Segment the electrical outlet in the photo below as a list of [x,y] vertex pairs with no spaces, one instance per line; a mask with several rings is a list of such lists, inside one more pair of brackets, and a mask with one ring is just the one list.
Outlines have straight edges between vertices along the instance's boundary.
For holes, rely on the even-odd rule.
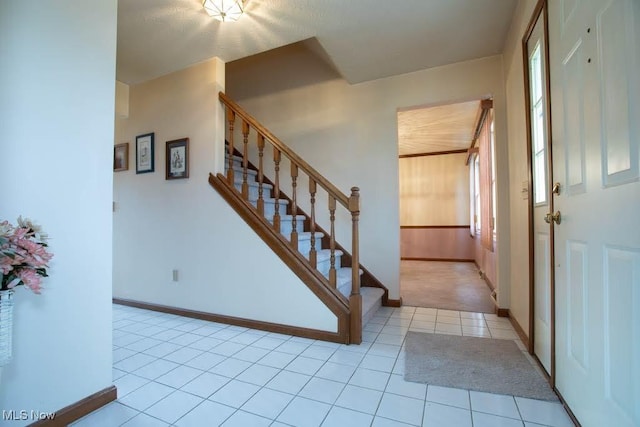
[[177,269],[173,269],[172,272],[172,278],[173,282],[178,282],[178,271]]

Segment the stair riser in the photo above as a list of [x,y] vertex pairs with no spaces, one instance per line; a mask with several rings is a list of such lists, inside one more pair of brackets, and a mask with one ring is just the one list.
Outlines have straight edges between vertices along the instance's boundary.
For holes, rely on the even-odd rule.
[[[243,166],[242,160],[236,159],[234,159],[233,164],[234,167],[238,168],[242,168]],[[225,157],[225,168],[227,168],[229,163],[228,157]]]
[[[292,221],[288,220],[290,221],[281,221],[281,225],[280,230],[281,234],[290,236],[293,227],[292,226]],[[296,230],[299,231],[303,231],[304,227],[304,220],[297,220],[296,223]],[[290,237],[287,239],[290,240]]]
[[[275,214],[275,201],[270,198],[270,192],[267,188],[263,188],[264,212],[265,218],[273,217]],[[249,198],[252,205],[257,208],[257,200],[259,196],[259,191],[258,187],[250,186],[248,187],[249,193]],[[281,199],[278,203],[278,212],[282,215],[286,214],[288,205],[288,201]],[[234,186],[238,192],[242,192],[242,183],[236,182],[235,181]]]
[[[234,168],[234,184],[238,182],[242,183],[244,179],[244,173],[242,169],[240,168],[241,169]],[[247,171],[247,180],[249,183],[258,181],[257,172],[253,170],[249,169]],[[228,172],[228,168],[225,167],[225,176],[227,176]]]
[[[264,214],[265,218],[269,219],[274,216],[276,211],[275,208],[275,203],[270,203],[264,202]],[[278,212],[281,216],[287,213],[287,204],[280,201],[278,207]],[[297,228],[297,231],[300,232],[304,231],[303,228]],[[252,204],[257,207],[257,200]]]
[[[248,186],[249,192],[249,198],[258,200],[259,194],[259,186]],[[270,188],[265,187],[263,189],[263,195],[262,193],[263,199],[272,197]],[[240,193],[242,190],[242,181],[234,181],[234,186]]]
[[[287,238],[287,240],[290,240],[290,236],[292,229],[292,222],[290,219],[286,219],[281,217],[280,230],[281,234]],[[304,219],[299,219],[296,224],[297,230],[302,231],[304,227]],[[273,221],[273,216],[266,218],[272,225]]]
[[[328,276],[331,267],[330,258],[326,260],[317,264],[317,270],[322,274],[325,276]],[[341,267],[341,255],[336,254],[335,259],[335,268],[337,269]]]
[[347,298],[351,297],[350,296],[351,290],[352,285],[351,287],[351,281],[343,284],[339,287],[338,290],[341,294]]
[[378,310],[382,305],[381,303],[381,299],[379,299],[374,302],[372,306],[367,309],[363,306],[362,319],[362,323],[363,327],[371,320]]
[[[303,241],[299,241],[298,248],[299,251],[304,254],[308,254],[310,252],[311,248],[311,241],[309,240],[301,240]],[[320,238],[316,238],[315,245],[316,252],[323,248],[322,247],[322,243]]]

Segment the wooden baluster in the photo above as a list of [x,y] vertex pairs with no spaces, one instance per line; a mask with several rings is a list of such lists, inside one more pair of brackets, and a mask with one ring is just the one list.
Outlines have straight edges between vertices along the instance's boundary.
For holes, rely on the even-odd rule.
[[279,186],[279,172],[280,168],[279,166],[281,157],[281,153],[278,149],[274,147],[274,151],[275,175],[275,186],[274,190],[275,204],[275,212],[273,220],[273,225],[276,232],[280,233],[280,225],[279,202],[280,189]]
[[351,187],[351,195],[349,199],[349,210],[352,216],[352,289],[351,293],[352,295],[360,293],[359,257],[359,230],[358,226],[359,222],[359,187]]
[[291,238],[290,240],[293,247],[296,251],[298,248],[298,241],[297,220],[296,222],[297,214],[297,193],[296,195],[297,188],[298,166],[292,162],[291,165],[292,191],[292,200],[291,213],[293,217],[292,226]]
[[361,322],[362,302],[360,291],[359,252],[359,226],[358,228],[360,210],[359,203],[359,187],[352,187],[348,206],[352,216],[352,260],[351,264],[352,272],[352,287],[350,297],[351,324],[350,331],[350,342],[353,344],[359,344],[362,340],[362,320]]
[[234,187],[234,172],[233,167],[234,145],[234,130],[235,116],[235,112],[228,107],[227,108],[227,118],[229,125],[229,133],[228,156],[228,161],[227,180],[230,185]]
[[334,288],[336,288],[337,282],[337,274],[335,266],[335,220],[336,200],[334,196],[329,195],[330,226],[330,262],[329,279],[330,285]]
[[258,178],[259,185],[258,190],[258,196],[257,207],[258,213],[262,216],[264,216],[264,210],[263,187],[263,152],[265,144],[264,135],[258,134],[257,138],[257,142],[259,155]]
[[245,200],[248,200],[249,196],[248,183],[248,136],[250,128],[248,123],[244,119],[242,123],[243,143],[243,180],[241,190],[242,188],[242,195]]
[[309,260],[313,268],[317,268],[317,257],[315,232],[316,228],[315,217],[315,203],[316,187],[316,183],[310,176],[309,181],[309,188],[311,205],[310,216],[310,230],[311,234],[310,247]]

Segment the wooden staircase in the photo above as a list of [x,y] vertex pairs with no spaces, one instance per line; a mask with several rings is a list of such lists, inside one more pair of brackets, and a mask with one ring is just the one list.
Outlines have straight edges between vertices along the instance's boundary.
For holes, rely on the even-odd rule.
[[[259,123],[238,105],[221,92],[218,98],[226,106],[228,126],[225,159],[225,174],[210,175],[209,182],[236,211],[307,286],[338,318],[338,330],[336,334],[324,333],[322,339],[345,343],[358,344],[362,341],[362,327],[381,305],[388,304],[388,291],[371,273],[359,264],[359,189],[353,186],[349,197],[344,194]],[[351,252],[346,251],[336,240],[336,211],[339,207],[351,216]],[[316,220],[318,190],[327,194],[329,232],[324,230]],[[291,189],[290,197],[283,192],[281,186],[281,167],[284,161],[291,173],[286,177]],[[270,170],[274,175],[273,182],[265,174],[265,148],[268,144],[273,148],[267,152],[272,163]],[[242,152],[233,145],[237,130],[241,130]],[[308,185],[308,192],[301,192],[298,185],[304,179]],[[257,166],[249,161],[250,148],[257,159]],[[250,147],[249,140],[255,134],[256,147]],[[306,205],[309,215],[299,207],[301,201]],[[241,122],[241,128],[236,130],[235,123],[238,117]],[[345,215],[339,212],[339,217],[344,219]]]

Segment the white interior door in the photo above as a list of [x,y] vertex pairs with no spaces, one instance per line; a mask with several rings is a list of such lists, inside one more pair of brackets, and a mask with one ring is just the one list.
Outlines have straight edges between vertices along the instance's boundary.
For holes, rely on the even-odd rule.
[[640,185],[639,181],[640,94],[640,0],[555,0],[549,2],[550,23],[549,38],[551,71],[554,178],[562,184],[561,194],[555,197],[555,208],[561,212],[562,222],[555,229],[556,349],[556,386],[583,426],[640,426]]
[[551,313],[551,235],[552,225],[545,221],[546,215],[553,209],[549,194],[550,180],[550,166],[548,136],[548,125],[546,60],[544,30],[544,14],[540,14],[527,41],[529,88],[529,107],[531,151],[531,163],[533,175],[532,190],[533,218],[534,282],[534,307],[533,311],[534,333],[534,353],[550,375],[552,362],[551,357],[552,330]]

